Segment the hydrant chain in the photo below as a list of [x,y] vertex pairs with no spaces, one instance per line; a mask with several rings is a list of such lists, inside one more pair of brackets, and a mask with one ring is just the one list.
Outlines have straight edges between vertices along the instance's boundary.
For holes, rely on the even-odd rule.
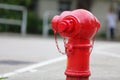
[[[66,54],[66,50],[65,48],[65,52],[62,52],[60,48],[59,47],[56,34],[54,31],[54,36],[57,49],[58,49],[59,53],[64,54],[62,55]],[[66,39],[64,37],[63,42],[64,40],[64,47],[66,44]]]

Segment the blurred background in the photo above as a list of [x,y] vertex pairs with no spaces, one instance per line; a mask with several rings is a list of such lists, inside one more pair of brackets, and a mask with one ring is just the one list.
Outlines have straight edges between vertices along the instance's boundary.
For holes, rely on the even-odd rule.
[[[95,46],[92,53],[91,58],[91,67],[92,75],[89,80],[120,80],[120,63],[119,65],[120,59],[120,42],[119,44],[120,38],[120,0],[0,0],[0,80],[54,80],[65,80],[64,70],[65,70],[66,63],[64,56],[58,53],[54,39],[52,36],[54,35],[53,32],[51,28],[51,20],[55,15],[59,14],[64,11],[68,10],[81,9],[85,9],[90,11],[97,17],[101,24],[101,27],[99,31],[96,36]],[[53,64],[47,65],[43,67],[44,61],[46,65],[50,60],[51,60],[58,57],[64,57],[59,61],[58,59],[58,62]],[[61,38],[58,38],[60,47],[64,50],[63,42]],[[33,66],[31,65],[36,64]],[[26,67],[29,66],[31,67]],[[50,75],[45,75],[48,74]]]
[[67,10],[72,10],[80,8],[86,9],[90,11],[100,20],[101,24],[101,28],[98,35],[97,34],[98,38],[103,39],[110,39],[108,38],[107,37],[107,32],[106,32],[108,28],[107,29],[106,18],[107,14],[110,6],[111,6],[114,8],[114,12],[116,13],[118,21],[115,30],[115,36],[116,40],[120,40],[120,24],[119,20],[120,14],[120,1],[118,0],[73,0],[75,1],[71,0],[19,0],[21,1],[13,0],[0,0],[0,33],[20,33],[24,35],[25,34],[34,34],[38,35],[47,36],[53,34],[53,33],[51,30],[50,22],[53,16],[60,13],[61,12]]

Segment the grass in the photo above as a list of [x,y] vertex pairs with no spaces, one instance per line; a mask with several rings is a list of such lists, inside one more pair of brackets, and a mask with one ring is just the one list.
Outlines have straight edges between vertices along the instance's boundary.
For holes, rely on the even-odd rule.
[[6,80],[6,78],[2,77],[0,77],[0,80]]

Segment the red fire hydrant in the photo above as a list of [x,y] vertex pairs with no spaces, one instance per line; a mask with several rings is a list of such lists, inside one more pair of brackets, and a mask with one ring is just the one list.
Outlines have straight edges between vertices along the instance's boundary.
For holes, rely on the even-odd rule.
[[65,72],[66,76],[66,80],[88,80],[90,75],[89,64],[89,59],[91,51],[93,44],[93,40],[95,35],[100,27],[100,24],[96,17],[93,14],[86,10],[82,9],[76,9],[78,10],[70,11],[65,11],[60,15],[55,16],[52,20],[52,28],[55,34],[58,33],[64,38],[68,38],[68,42],[66,43],[65,44],[65,49],[67,56],[67,67]]

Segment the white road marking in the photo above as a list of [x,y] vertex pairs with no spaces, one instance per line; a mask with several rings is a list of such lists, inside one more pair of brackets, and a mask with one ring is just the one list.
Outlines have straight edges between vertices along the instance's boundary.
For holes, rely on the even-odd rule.
[[7,78],[8,77],[21,73],[22,73],[36,69],[36,68],[45,66],[51,64],[62,61],[66,59],[66,56],[63,56],[61,57],[49,60],[35,64],[21,69],[16,70],[12,72],[6,73],[2,75],[0,75],[0,78],[3,77]]
[[[16,70],[12,72],[6,73],[2,75],[0,75],[0,77],[9,77],[17,74],[27,72],[29,71],[32,72],[30,71],[35,72],[36,70],[35,69],[39,67],[41,67],[51,64],[62,61],[66,59],[66,56],[63,56],[61,57],[49,60],[35,64],[21,69]],[[111,57],[120,58],[120,55],[108,52],[99,51],[97,52],[93,52],[96,54],[106,55]],[[35,70],[35,71],[31,71],[33,70]]]
[[37,72],[39,70],[33,69],[31,70],[28,71],[30,72]]

